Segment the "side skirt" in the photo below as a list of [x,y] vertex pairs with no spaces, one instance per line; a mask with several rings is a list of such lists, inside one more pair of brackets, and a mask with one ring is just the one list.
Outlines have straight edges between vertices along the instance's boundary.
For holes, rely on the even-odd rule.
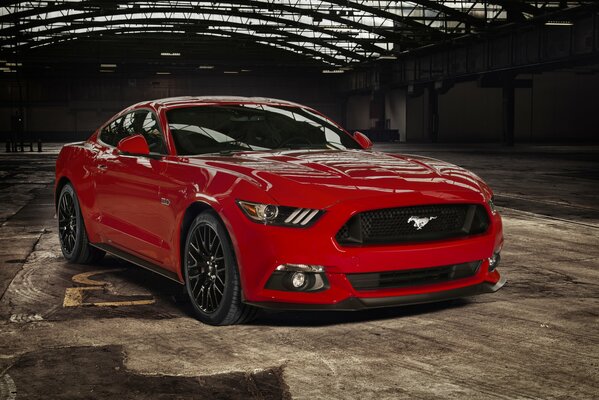
[[176,274],[148,261],[126,252],[115,247],[110,245],[104,244],[95,244],[89,243],[93,246],[97,248],[113,255],[117,257],[141,267],[155,273],[167,278],[178,283],[178,284],[182,284]]

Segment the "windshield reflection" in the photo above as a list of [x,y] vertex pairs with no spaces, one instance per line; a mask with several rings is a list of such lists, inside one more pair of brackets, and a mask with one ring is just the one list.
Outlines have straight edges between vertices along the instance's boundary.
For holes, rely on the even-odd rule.
[[280,106],[261,104],[235,104],[233,105],[205,105],[174,109],[167,112],[168,123],[178,155],[189,155],[222,152],[245,151],[258,151],[282,149],[360,149],[359,145],[345,131],[321,116],[304,108],[291,106]]

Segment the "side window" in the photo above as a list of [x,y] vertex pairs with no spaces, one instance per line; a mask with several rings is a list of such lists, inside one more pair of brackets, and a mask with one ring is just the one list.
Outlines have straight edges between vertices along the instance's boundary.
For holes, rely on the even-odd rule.
[[118,118],[109,124],[101,131],[100,136],[101,141],[109,145],[116,147],[119,141],[123,137],[121,128],[123,119],[122,117]]
[[151,153],[166,154],[166,147],[164,143],[163,136],[153,113],[146,110],[140,110],[128,114],[124,116],[123,129],[125,136],[140,134],[145,137]]
[[159,127],[158,121],[157,121],[155,116],[152,112],[148,112],[147,115],[142,124],[142,132],[139,132],[145,137],[148,144],[151,152],[161,154],[165,154],[167,153],[163,135]]
[[140,115],[140,112],[133,112],[126,114],[123,118],[123,132],[125,137],[133,135],[137,133],[139,133],[135,131],[139,124],[136,124],[136,117],[135,119],[136,114]]

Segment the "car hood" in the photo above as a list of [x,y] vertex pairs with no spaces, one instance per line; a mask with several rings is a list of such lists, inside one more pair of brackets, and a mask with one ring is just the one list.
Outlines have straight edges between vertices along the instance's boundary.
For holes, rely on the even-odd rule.
[[372,151],[352,150],[287,150],[289,151],[239,152],[229,156],[205,156],[189,157],[189,163],[233,173],[246,179],[265,190],[273,199],[281,204],[297,205],[299,201],[304,208],[312,205],[322,207],[324,203],[332,204],[338,201],[375,196],[404,194],[417,192],[426,193],[445,193],[460,197],[481,199],[490,197],[490,189],[478,176],[458,166],[435,159],[418,156],[392,154]]

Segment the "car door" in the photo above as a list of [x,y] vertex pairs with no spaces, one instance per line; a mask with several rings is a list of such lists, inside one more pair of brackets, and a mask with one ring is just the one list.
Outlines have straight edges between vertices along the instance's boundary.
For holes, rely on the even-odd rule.
[[164,139],[155,115],[150,110],[136,110],[123,116],[120,125],[115,126],[115,139],[111,142],[116,143],[125,137],[136,134],[142,134],[148,142],[151,152],[151,156],[134,155],[121,153],[114,147],[108,148],[97,157],[98,176],[96,186],[97,205],[100,212],[100,222],[103,226],[102,233],[104,242],[162,266],[166,265],[170,249],[168,242],[163,239],[171,223],[166,202],[161,200],[160,191],[165,165],[161,156],[166,154]]

